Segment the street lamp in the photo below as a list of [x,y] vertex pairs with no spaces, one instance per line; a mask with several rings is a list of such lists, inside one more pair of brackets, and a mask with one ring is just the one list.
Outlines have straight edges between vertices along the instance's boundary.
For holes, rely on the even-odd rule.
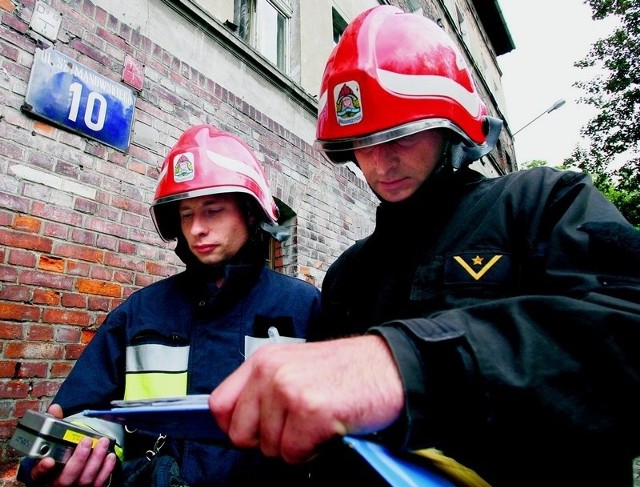
[[553,103],[553,105],[537,116],[525,125],[518,130],[512,134],[513,137],[534,122],[539,118],[545,114],[548,114],[564,105],[566,103],[564,99],[560,99]]

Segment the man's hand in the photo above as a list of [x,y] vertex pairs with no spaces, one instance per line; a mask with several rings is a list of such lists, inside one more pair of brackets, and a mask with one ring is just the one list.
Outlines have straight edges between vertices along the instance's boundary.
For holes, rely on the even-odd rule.
[[[61,469],[51,457],[45,457],[36,464],[31,471],[32,478],[49,487],[80,486],[102,487],[107,484],[116,464],[117,459],[115,453],[109,451],[109,439],[101,438],[93,449],[92,440],[88,438],[83,438],[66,464]],[[63,419],[63,412],[60,406],[52,403],[47,412],[59,419]]]
[[268,345],[260,348],[239,368],[211,393],[208,406],[223,431],[227,433],[234,444],[240,447],[259,447],[266,456],[279,456],[291,463],[300,463],[312,457],[318,446],[337,435],[369,433],[387,427],[400,415],[404,403],[403,388],[394,360],[384,340],[377,336],[370,335],[315,343]]

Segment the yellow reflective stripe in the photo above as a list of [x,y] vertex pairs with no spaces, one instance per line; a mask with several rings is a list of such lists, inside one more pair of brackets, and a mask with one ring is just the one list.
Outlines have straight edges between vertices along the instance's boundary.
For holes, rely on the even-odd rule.
[[187,389],[188,363],[190,346],[170,346],[159,344],[142,344],[144,345],[128,346],[126,352],[126,379],[124,400],[131,400],[147,399],[161,397],[186,396]]
[[146,344],[142,345],[130,346],[126,350],[126,373],[137,372],[182,372],[187,370],[188,366],[189,350],[190,346],[169,346],[158,344]]
[[157,372],[132,374],[128,373],[126,377],[125,393],[124,400],[134,400],[164,397],[184,396],[187,392],[187,371],[180,373],[161,373]]

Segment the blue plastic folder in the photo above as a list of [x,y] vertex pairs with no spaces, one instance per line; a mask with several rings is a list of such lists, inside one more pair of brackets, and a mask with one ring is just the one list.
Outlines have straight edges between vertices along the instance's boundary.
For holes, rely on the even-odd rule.
[[[198,440],[231,445],[228,438],[219,428],[208,407],[208,395],[189,395],[191,396],[134,401],[114,401],[110,410],[83,410],[85,416],[99,418],[124,425],[130,430],[135,429],[154,434],[164,434],[173,438]],[[356,436],[345,436],[343,442],[356,451],[393,487],[455,487],[454,483],[445,475],[427,462],[412,454],[396,455],[383,445]]]
[[391,486],[398,487],[453,487],[457,486],[450,479],[434,467],[423,461],[414,454],[396,455],[383,445],[357,437],[348,436],[344,438],[345,443],[355,449]]
[[83,415],[102,419],[124,425],[130,430],[134,429],[155,434],[163,434],[173,438],[229,443],[228,437],[220,430],[208,407],[208,395],[189,395],[189,396],[153,399],[147,400],[113,401],[111,410],[83,410]]

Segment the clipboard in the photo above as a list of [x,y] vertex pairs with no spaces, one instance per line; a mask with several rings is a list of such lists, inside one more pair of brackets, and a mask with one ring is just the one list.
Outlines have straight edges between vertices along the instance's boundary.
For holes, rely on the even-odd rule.
[[181,397],[161,398],[146,400],[112,401],[112,409],[102,410],[84,410],[82,414],[89,417],[98,418],[126,426],[128,430],[139,430],[147,433],[167,435],[172,438],[205,441],[215,443],[221,443],[231,446],[229,439],[218,426],[208,407],[208,395],[190,395]]
[[[145,400],[134,400],[112,401],[112,408],[107,410],[86,410],[81,413],[89,417],[99,418],[126,426],[129,430],[136,429],[155,435],[163,434],[175,439],[194,440],[222,445],[230,448],[234,448],[229,439],[218,426],[208,407],[208,394]],[[342,438],[343,443],[357,452],[393,487],[455,487],[461,484],[455,482],[453,478],[428,460],[410,452],[400,453],[392,451],[384,445],[362,437],[348,435]],[[463,485],[488,486],[484,483],[463,483]]]

